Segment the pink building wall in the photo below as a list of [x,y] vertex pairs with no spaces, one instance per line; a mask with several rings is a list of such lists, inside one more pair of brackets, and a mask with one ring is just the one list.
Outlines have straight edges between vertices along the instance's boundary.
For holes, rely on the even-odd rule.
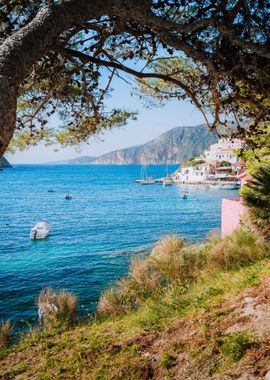
[[241,202],[240,198],[224,198],[226,199],[222,199],[222,207],[221,228],[221,236],[224,237],[231,234],[233,231],[240,227],[240,219],[241,215],[243,215],[245,211],[245,208]]
[[[222,200],[222,205],[221,228],[221,236],[222,238],[226,236],[231,234],[232,232],[240,227],[240,223],[241,217],[244,213],[246,211],[245,207],[242,203],[240,198],[226,198]],[[244,172],[237,177],[241,180],[241,188],[247,183],[249,179],[246,172]]]

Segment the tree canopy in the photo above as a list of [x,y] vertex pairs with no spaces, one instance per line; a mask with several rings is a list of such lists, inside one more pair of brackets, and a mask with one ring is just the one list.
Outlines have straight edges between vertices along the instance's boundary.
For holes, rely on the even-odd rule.
[[[48,143],[57,141],[63,144],[76,144],[86,141],[93,134],[105,128],[123,125],[129,117],[135,116],[130,110],[106,109],[106,98],[110,93],[113,77],[133,76],[138,79],[140,90],[156,99],[165,100],[172,98],[189,99],[201,110],[210,129],[214,130],[222,123],[225,127],[229,119],[233,119],[235,127],[234,133],[254,142],[253,136],[266,129],[261,126],[269,122],[270,28],[270,0],[264,0],[180,0],[65,0],[0,0],[0,155],[6,150],[13,136],[19,145],[30,144],[42,140]],[[55,112],[59,112],[63,126],[51,131],[47,123],[48,119]],[[208,119],[210,112],[212,116],[211,124]],[[247,120],[243,128],[242,119]]]

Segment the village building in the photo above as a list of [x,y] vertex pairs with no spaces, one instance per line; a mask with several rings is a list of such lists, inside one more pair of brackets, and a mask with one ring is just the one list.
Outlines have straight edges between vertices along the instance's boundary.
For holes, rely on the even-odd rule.
[[207,163],[203,163],[195,166],[189,166],[182,168],[180,172],[177,175],[177,179],[183,182],[191,182],[189,183],[198,182],[202,182],[207,181],[209,175],[211,171],[211,165]]
[[188,183],[198,183],[224,179],[228,177],[236,177],[245,171],[245,163],[239,160],[239,158],[235,152],[235,150],[243,147],[243,142],[238,139],[231,141],[222,137],[217,143],[211,145],[207,151],[197,159],[205,162],[198,164],[196,163],[196,159],[194,159],[194,164],[189,166],[183,166],[176,175],[175,178],[177,182]]
[[231,140],[225,138],[221,138],[217,143],[211,145],[209,149],[209,150],[204,152],[204,157],[207,162],[224,161],[226,161],[232,164],[233,164],[237,163],[239,159],[237,155],[233,152],[237,149],[241,149],[244,145],[243,141],[239,140],[241,139],[237,139],[230,141]]

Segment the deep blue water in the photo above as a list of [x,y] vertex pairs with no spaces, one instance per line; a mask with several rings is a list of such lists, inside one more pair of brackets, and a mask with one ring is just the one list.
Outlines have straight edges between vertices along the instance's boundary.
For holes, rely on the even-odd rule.
[[[21,320],[32,321],[37,319],[36,298],[41,289],[46,286],[64,288],[77,294],[80,301],[79,305],[81,313],[88,313],[94,310],[101,291],[118,278],[126,274],[131,255],[141,254],[163,235],[173,233],[194,241],[202,240],[211,229],[220,227],[220,210],[222,197],[235,197],[238,192],[210,190],[203,186],[177,185],[165,188],[161,185],[144,186],[131,182],[140,176],[140,166],[44,166],[20,165],[0,172],[0,320],[9,318],[19,324]],[[46,220],[50,222],[52,230],[50,235],[46,240],[34,242],[29,239],[30,228],[39,220]],[[164,176],[164,168],[160,166],[149,166],[148,174],[157,177]],[[73,199],[68,201],[63,198],[66,191],[72,192]],[[181,192],[186,189],[189,193],[187,201],[181,198]],[[55,189],[56,193],[48,193],[49,188]],[[175,170],[175,166],[170,168],[171,173]]]

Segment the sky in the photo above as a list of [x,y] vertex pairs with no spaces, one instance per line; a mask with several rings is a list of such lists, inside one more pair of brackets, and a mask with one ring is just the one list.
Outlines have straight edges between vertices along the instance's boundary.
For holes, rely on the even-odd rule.
[[[69,159],[85,155],[93,156],[97,156],[111,151],[145,143],[157,137],[168,130],[178,126],[190,126],[204,123],[202,116],[196,107],[185,101],[171,101],[165,107],[146,108],[142,101],[135,95],[131,96],[131,87],[126,83],[118,79],[113,86],[114,90],[106,103],[110,108],[125,108],[129,110],[138,112],[137,120],[128,122],[126,126],[106,132],[101,136],[90,138],[89,143],[76,148],[60,148],[55,146],[45,147],[41,144],[38,146],[22,152],[18,151],[14,154],[5,155],[12,164],[24,163],[29,164],[36,164],[54,161]],[[61,123],[56,116],[50,122],[53,126]]]

